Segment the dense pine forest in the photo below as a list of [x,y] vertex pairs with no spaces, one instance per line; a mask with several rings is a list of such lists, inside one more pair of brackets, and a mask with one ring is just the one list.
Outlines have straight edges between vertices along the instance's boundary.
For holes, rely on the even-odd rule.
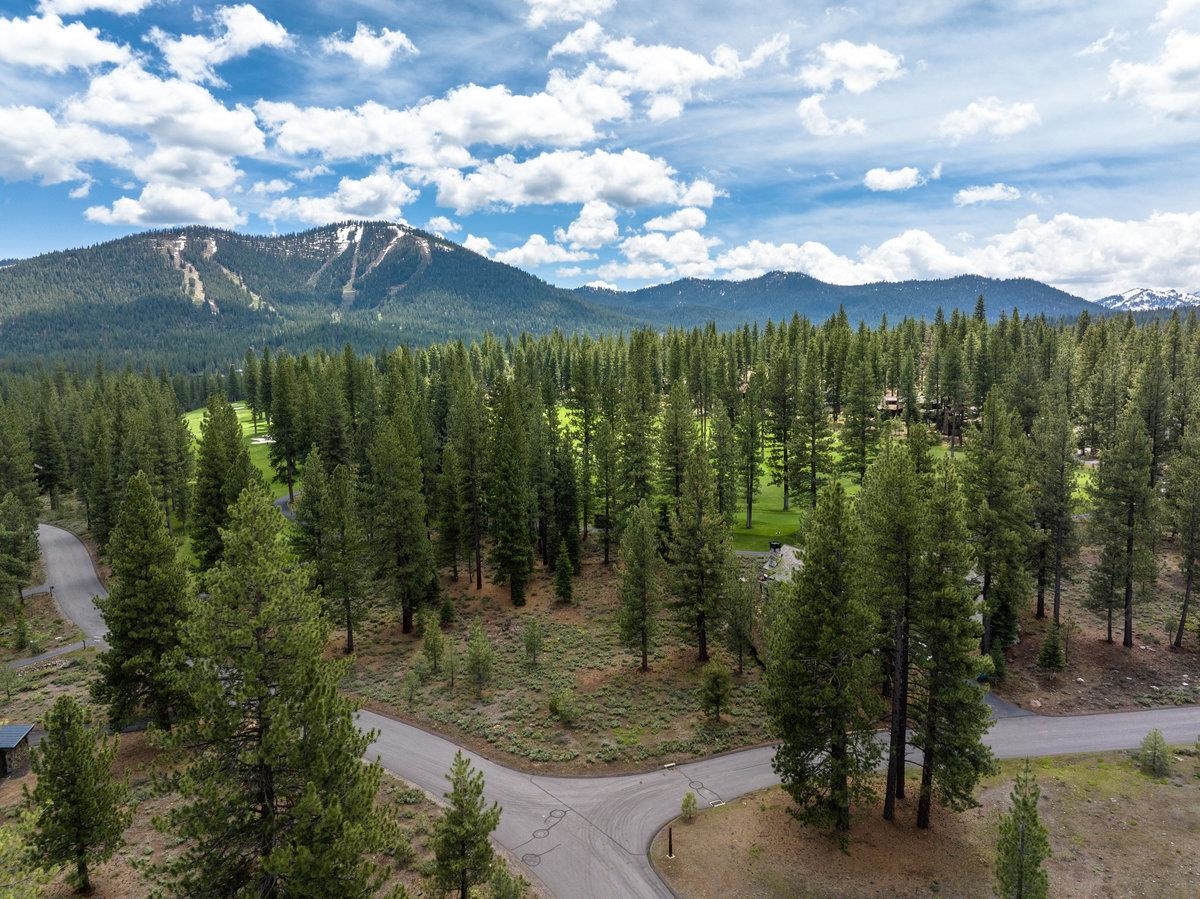
[[[240,365],[207,372],[67,370],[6,375],[0,382],[0,589],[4,619],[27,632],[22,592],[37,561],[36,521],[71,503],[112,575],[111,595],[102,604],[110,645],[99,657],[89,700],[115,727],[145,721],[178,764],[159,786],[177,799],[157,825],[182,847],[153,876],[179,894],[221,894],[231,882],[354,884],[340,895],[369,895],[390,880],[379,857],[395,834],[377,802],[381,770],[358,763],[370,739],[351,724],[356,701],[385,697],[411,715],[462,680],[455,707],[428,722],[470,735],[486,693],[499,697],[512,650],[524,660],[506,700],[532,708],[547,676],[544,727],[567,730],[600,720],[602,699],[561,684],[569,646],[560,611],[575,608],[608,638],[631,677],[669,673],[696,694],[701,721],[683,751],[704,751],[769,739],[782,741],[774,763],[800,819],[845,839],[883,764],[882,815],[890,820],[905,792],[906,746],[918,751],[917,824],[971,805],[994,760],[981,741],[989,723],[984,686],[1004,684],[1017,651],[1037,628],[1037,667],[1061,672],[1080,614],[1098,623],[1113,666],[1148,638],[1137,623],[1167,566],[1182,588],[1170,599],[1169,646],[1193,653],[1199,638],[1193,596],[1200,542],[1200,325],[1194,313],[1139,323],[1128,317],[1052,321],[1011,312],[990,323],[982,296],[973,311],[866,327],[840,315],[737,328],[487,338],[379,353],[248,351]],[[796,577],[767,589],[757,578],[759,556],[735,551],[769,504],[801,558]],[[76,855],[45,850],[50,860],[107,858],[127,821],[126,798],[104,793],[89,813],[104,819],[100,835]],[[494,827],[463,765],[454,787],[469,808],[448,824],[486,835]],[[468,877],[449,830],[437,836],[437,883],[456,888]],[[666,744],[625,752],[615,741],[601,745],[588,762],[653,760]],[[493,747],[543,762],[581,758],[513,739]],[[61,709],[63,732],[91,733],[75,709]],[[196,439],[183,413],[203,407]],[[490,860],[469,876],[492,877]],[[99,743],[92,766],[109,764]]]

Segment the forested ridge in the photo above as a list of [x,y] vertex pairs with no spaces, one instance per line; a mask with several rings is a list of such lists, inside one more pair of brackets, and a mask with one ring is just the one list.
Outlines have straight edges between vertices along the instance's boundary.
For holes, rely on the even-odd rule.
[[91,363],[99,358],[111,365],[152,363],[194,369],[239,359],[247,346],[268,343],[302,349],[338,349],[347,342],[365,350],[400,343],[424,344],[444,339],[469,339],[485,331],[507,334],[554,329],[616,330],[632,321],[509,266],[492,261],[434,235],[404,225],[364,222],[333,225],[283,236],[256,236],[203,227],[148,232],[82,249],[50,253],[0,268],[0,354],[9,366],[23,367],[47,360]]
[[[972,312],[856,326],[843,311],[818,324],[798,316],[762,327],[489,337],[379,353],[248,351],[239,365],[207,374],[55,370],[0,378],[0,506],[6,615],[22,615],[19,592],[33,560],[32,528],[45,494],[53,507],[75,493],[118,581],[103,610],[111,632],[96,691],[115,723],[150,717],[189,765],[173,784],[182,802],[162,826],[183,841],[184,855],[160,874],[177,891],[212,888],[231,876],[304,876],[294,849],[349,815],[365,821],[362,830],[326,842],[321,863],[349,873],[367,894],[379,873],[360,859],[381,847],[386,827],[369,812],[378,770],[352,763],[365,746],[346,729],[351,707],[334,689],[347,670],[316,651],[334,640],[351,653],[365,618],[382,610],[403,634],[421,633],[423,661],[404,676],[412,699],[424,683],[461,676],[482,701],[494,665],[493,637],[475,620],[461,657],[441,633],[457,616],[447,583],[478,591],[493,581],[525,622],[522,639],[535,667],[542,638],[536,606],[525,610],[533,578],[552,573],[558,602],[572,604],[585,559],[613,569],[620,584],[615,629],[631,670],[666,664],[648,650],[668,640],[697,662],[697,703],[718,727],[737,681],[761,670],[763,710],[781,749],[774,763],[801,819],[846,839],[853,807],[874,793],[877,766],[885,765],[884,817],[905,794],[905,747],[919,755],[918,823],[973,805],[977,782],[994,767],[982,738],[989,721],[980,680],[1004,681],[1009,654],[1031,617],[1052,622],[1038,665],[1062,668],[1063,583],[1083,578],[1090,608],[1106,623],[1114,663],[1139,640],[1133,610],[1148,599],[1169,544],[1185,586],[1173,611],[1171,643],[1194,652],[1197,622],[1192,596],[1200,539],[1200,325],[1195,312],[1140,324],[1130,316],[1064,321],[1005,312],[990,322],[982,296]],[[260,689],[286,696],[279,727],[301,735],[328,718],[328,771],[283,752],[260,759],[289,784],[351,784],[298,815],[283,795],[275,811],[280,843],[264,853],[251,827],[237,868],[220,852],[211,822],[247,809],[219,786],[222,768],[237,756]],[[739,567],[730,532],[753,521],[764,489],[778,488],[794,521],[802,566],[793,579],[764,591]],[[272,476],[288,487],[297,519],[290,525],[272,508],[231,402],[245,403],[256,431],[268,436]],[[180,413],[202,403],[207,407],[195,446]],[[551,713],[569,727],[575,698],[556,692]],[[254,687],[228,703],[230,670]],[[238,770],[245,791],[261,788],[261,769]],[[1095,564],[1076,565],[1081,544],[1095,548]],[[278,635],[260,646],[253,623]]]
[[782,321],[797,313],[819,321],[844,309],[850,320],[877,325],[884,316],[933,318],[938,308],[969,308],[977,294],[986,294],[993,312],[1015,308],[1053,319],[1106,312],[1101,307],[1028,278],[1000,280],[967,275],[949,279],[838,286],[798,273],[775,272],[743,281],[685,279],[628,292],[594,288],[565,290],[417,228],[382,222],[345,222],[294,234],[258,236],[199,226],[147,232],[86,248],[50,253],[0,266],[0,364],[15,370],[62,361],[72,365],[164,365],[174,370],[223,366],[240,359],[248,346],[272,345],[294,352],[335,351],[347,344],[364,353],[399,344],[421,346],[447,340],[472,340],[486,332],[502,337],[555,330],[613,333],[641,326],[734,328],[748,322]]

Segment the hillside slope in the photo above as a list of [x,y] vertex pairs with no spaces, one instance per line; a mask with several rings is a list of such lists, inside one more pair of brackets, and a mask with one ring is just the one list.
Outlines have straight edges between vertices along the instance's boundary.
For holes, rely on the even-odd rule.
[[255,236],[197,227],[143,233],[83,249],[44,254],[0,269],[0,359],[52,359],[102,355],[110,362],[124,359],[194,365],[234,360],[252,343],[285,341],[295,350],[353,342],[362,348],[478,336],[485,331],[507,334],[554,329],[610,330],[633,324],[618,312],[594,306],[585,299],[433,235],[397,223],[342,223],[284,236]]
[[700,326],[712,321],[724,329],[752,321],[787,320],[797,313],[820,322],[843,306],[852,322],[934,315],[938,308],[971,310],[982,293],[991,317],[1014,308],[1055,318],[1106,310],[1068,293],[1029,279],[999,280],[970,275],[944,280],[837,286],[800,273],[774,272],[746,281],[686,279],[629,292],[589,288],[566,290],[411,226],[382,222],[347,222],[282,236],[247,235],[198,226],[146,232],[86,248],[50,253],[0,266],[0,365],[21,366],[66,360],[196,367],[237,361],[248,346],[270,343],[297,351],[351,344],[362,350],[451,339],[473,339],[488,331],[501,335],[552,330],[602,332],[640,326]]

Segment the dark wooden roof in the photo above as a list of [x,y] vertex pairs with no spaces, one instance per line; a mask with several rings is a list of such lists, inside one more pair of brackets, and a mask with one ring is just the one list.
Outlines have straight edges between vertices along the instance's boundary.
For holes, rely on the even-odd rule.
[[15,748],[26,738],[33,728],[33,724],[9,724],[5,725],[0,725],[0,750],[6,750]]

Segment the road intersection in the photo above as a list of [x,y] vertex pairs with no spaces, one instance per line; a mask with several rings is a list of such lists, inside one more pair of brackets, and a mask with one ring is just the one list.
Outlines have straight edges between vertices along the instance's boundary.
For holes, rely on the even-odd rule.
[[[673,895],[649,862],[648,847],[655,834],[678,813],[683,794],[692,790],[703,805],[718,804],[779,782],[771,766],[773,747],[758,747],[636,774],[580,777],[548,776],[519,771],[468,752],[486,777],[486,796],[500,803],[504,811],[494,840],[524,867],[521,873],[561,899],[610,899],[614,897],[669,897]],[[1001,702],[992,705],[997,716],[985,740],[1000,759],[1135,748],[1150,729],[1160,728],[1169,743],[1191,743],[1200,731],[1200,706],[1057,717],[1033,715]],[[440,799],[447,786],[445,775],[458,748],[452,741],[397,719],[366,710],[359,712],[360,725],[377,732],[368,757],[379,758],[385,769]],[[91,644],[104,641],[105,627],[92,599],[107,595],[99,581],[86,548],[72,533],[49,525],[40,525],[38,534],[50,584],[60,609],[80,627]],[[81,645],[52,650],[57,655]],[[684,840],[679,846],[680,854],[688,851]]]

